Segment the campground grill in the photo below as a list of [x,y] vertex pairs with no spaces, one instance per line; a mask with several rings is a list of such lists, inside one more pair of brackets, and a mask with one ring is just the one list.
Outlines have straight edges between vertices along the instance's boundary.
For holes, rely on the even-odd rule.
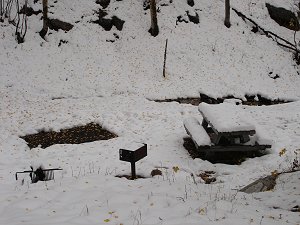
[[23,173],[29,173],[30,178],[31,178],[32,183],[37,183],[39,181],[46,181],[53,180],[54,178],[54,171],[58,170],[62,170],[61,168],[45,169],[40,168],[42,167],[37,168],[34,172],[33,167],[31,167],[31,170],[26,171],[16,172],[15,177],[17,181],[18,179],[18,174]]

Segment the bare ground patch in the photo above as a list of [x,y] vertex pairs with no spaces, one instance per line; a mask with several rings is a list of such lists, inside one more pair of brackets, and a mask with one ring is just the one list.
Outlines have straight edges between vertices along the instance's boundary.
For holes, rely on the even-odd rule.
[[47,132],[45,131],[40,131],[39,133],[27,135],[20,137],[25,140],[30,148],[34,148],[39,146],[42,148],[46,148],[52,145],[57,144],[77,144],[96,141],[101,140],[106,140],[111,139],[117,137],[117,135],[103,128],[98,124],[94,123],[90,123],[83,126],[78,126],[71,128],[62,130],[58,132],[52,131]]
[[219,98],[215,98],[208,96],[204,94],[200,94],[200,97],[196,98],[184,98],[170,99],[158,100],[154,100],[152,101],[159,102],[177,102],[181,104],[190,104],[198,106],[200,103],[204,102],[210,104],[218,104],[222,103],[226,100],[231,99],[235,99],[240,102],[244,105],[256,106],[269,105],[282,104],[291,102],[292,101],[281,99],[274,99],[276,100],[269,99],[258,94],[259,95],[246,95],[244,100],[237,98],[233,96],[228,96]]

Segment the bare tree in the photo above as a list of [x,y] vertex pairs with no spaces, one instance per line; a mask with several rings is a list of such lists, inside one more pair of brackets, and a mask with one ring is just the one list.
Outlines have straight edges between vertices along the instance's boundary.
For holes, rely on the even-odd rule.
[[15,33],[18,44],[23,43],[24,41],[25,36],[27,31],[27,0],[25,0],[23,7],[23,15],[21,19],[20,17],[20,13],[19,2],[18,0],[16,1],[17,7],[17,18],[16,29]]
[[44,38],[48,30],[48,0],[44,0],[42,1],[43,9],[43,27],[41,31],[39,32],[41,37]]
[[230,23],[230,0],[225,0],[225,16],[224,25],[228,28],[230,28],[231,24]]
[[3,22],[4,21],[3,17],[4,13],[4,0],[0,0],[0,22]]
[[296,37],[296,32],[300,30],[299,19],[300,21],[300,0],[299,2],[295,1],[296,10],[297,16],[297,21],[291,21],[289,22],[293,25],[294,29],[294,42],[296,50],[295,55],[294,53],[294,58],[298,65],[300,65],[300,56],[298,48],[298,46],[300,43],[300,42],[299,40],[297,44]]
[[154,37],[158,35],[159,31],[158,25],[157,23],[157,19],[156,4],[156,0],[150,0],[150,6],[151,22],[151,27],[149,31],[150,32],[153,37],[154,35]]

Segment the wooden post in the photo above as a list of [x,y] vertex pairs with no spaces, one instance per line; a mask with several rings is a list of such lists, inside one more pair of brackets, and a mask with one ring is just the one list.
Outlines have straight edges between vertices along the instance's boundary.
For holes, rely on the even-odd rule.
[[228,28],[230,28],[231,24],[230,23],[230,0],[225,0],[225,16],[224,25]]
[[167,51],[168,39],[166,39],[165,47],[164,58],[163,73],[163,77],[166,77],[165,73],[166,61]]
[[0,22],[4,22],[3,17],[2,19],[4,12],[4,2],[1,0],[0,1]]

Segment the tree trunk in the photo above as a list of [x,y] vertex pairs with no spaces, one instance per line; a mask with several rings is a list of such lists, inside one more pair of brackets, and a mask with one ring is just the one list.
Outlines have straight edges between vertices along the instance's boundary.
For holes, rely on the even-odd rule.
[[44,38],[48,30],[48,0],[44,0],[42,1],[43,7],[43,27],[41,31],[40,30],[40,35],[43,39]]
[[231,24],[230,23],[230,0],[225,0],[225,16],[224,25],[228,28],[230,28]]
[[3,13],[4,10],[4,4],[3,0],[0,0],[0,22],[3,22],[3,17],[2,19],[4,12]]
[[149,31],[150,32],[153,37],[154,35],[154,37],[158,35],[159,31],[158,25],[157,22],[156,4],[155,0],[150,0],[150,6],[151,22],[151,27]]

